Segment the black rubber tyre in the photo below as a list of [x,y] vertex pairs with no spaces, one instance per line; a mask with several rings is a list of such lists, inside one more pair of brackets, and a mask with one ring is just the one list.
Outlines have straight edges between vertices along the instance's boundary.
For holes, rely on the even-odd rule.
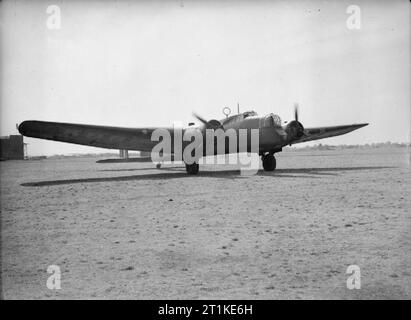
[[264,155],[262,158],[263,167],[265,171],[274,171],[276,167],[276,160],[274,156],[269,154],[268,155]]
[[192,175],[196,175],[199,171],[199,164],[195,163],[191,164],[186,164],[186,170],[188,174]]

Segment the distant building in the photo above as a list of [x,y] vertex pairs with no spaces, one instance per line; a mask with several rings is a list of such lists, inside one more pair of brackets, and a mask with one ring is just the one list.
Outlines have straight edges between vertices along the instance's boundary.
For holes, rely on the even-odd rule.
[[121,149],[120,148],[119,153],[120,158],[128,159],[129,157],[128,150],[125,150]]
[[0,137],[0,159],[3,160],[22,160],[25,158],[26,150],[26,145],[23,141],[23,136],[21,135],[9,135],[11,136]]

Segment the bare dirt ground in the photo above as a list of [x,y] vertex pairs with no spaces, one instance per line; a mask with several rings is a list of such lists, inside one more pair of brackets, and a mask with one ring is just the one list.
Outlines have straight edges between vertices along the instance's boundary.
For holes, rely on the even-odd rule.
[[[86,158],[32,161],[10,161],[1,163],[1,274],[3,298],[44,299],[84,298],[89,299],[166,299],[170,298],[209,299],[231,298],[236,299],[396,299],[411,298],[411,196],[410,155],[406,149],[393,149],[286,152],[277,155],[277,170],[273,173],[260,172],[252,176],[242,176],[232,167],[201,167],[199,176],[187,176],[183,167],[155,169],[152,163],[126,163],[96,164],[96,158]],[[361,268],[361,290],[350,290],[346,288],[347,267],[354,264]],[[61,267],[61,290],[49,290],[46,286],[48,266],[53,264]]]

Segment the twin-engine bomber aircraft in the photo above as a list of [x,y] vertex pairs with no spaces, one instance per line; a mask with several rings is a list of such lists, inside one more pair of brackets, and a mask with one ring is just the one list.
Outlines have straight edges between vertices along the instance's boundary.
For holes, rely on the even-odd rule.
[[[199,126],[195,126],[191,123],[183,130],[183,134],[188,130],[197,130],[202,133],[207,129],[234,129],[237,133],[241,129],[246,129],[248,134],[252,129],[259,129],[259,153],[265,171],[273,171],[276,167],[275,153],[280,152],[284,146],[341,135],[368,125],[368,123],[325,127],[305,128],[298,120],[298,109],[296,105],[294,112],[296,118],[283,126],[279,116],[271,113],[260,118],[255,111],[249,111],[226,117],[225,119],[208,121],[194,114],[197,119],[203,123]],[[18,128],[19,132],[24,136],[64,142],[110,149],[119,149],[151,152],[153,148],[159,141],[151,141],[152,133],[157,129],[166,129],[173,140],[175,128],[128,128],[65,123],[38,121],[23,121]],[[188,174],[197,174],[199,170],[199,164],[195,162],[191,164],[186,163],[186,170]],[[227,139],[225,139],[225,148],[221,154],[234,153],[229,148]],[[172,142],[171,152],[173,155],[174,143]],[[215,147],[214,155],[220,154]],[[183,141],[182,151],[185,146]]]

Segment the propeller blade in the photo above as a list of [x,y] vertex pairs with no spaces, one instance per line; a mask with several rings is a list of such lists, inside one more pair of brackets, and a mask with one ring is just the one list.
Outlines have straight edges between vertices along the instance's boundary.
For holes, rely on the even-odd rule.
[[294,120],[290,121],[287,125],[285,129],[286,133],[287,133],[287,137],[291,142],[302,137],[302,136],[306,135],[303,125],[298,121],[299,115],[299,107],[298,103],[294,103]]
[[193,116],[197,119],[203,123],[207,125],[208,123],[209,122],[197,114],[193,112]]
[[294,117],[297,122],[298,120],[299,111],[299,107],[298,103],[295,103],[294,106]]
[[208,121],[203,118],[197,114],[193,112],[193,116],[204,124],[207,129],[213,129],[215,130],[220,128],[223,129],[223,127],[221,123],[218,120],[212,119]]

